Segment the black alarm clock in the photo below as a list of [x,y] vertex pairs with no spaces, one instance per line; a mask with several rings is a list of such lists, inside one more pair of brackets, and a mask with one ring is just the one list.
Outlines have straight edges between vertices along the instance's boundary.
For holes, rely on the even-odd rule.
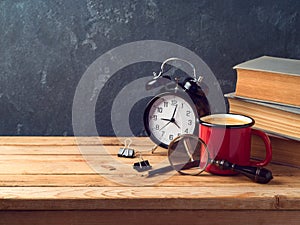
[[[197,79],[196,76],[195,67],[188,61],[177,58],[170,58],[162,63],[161,70],[158,75],[154,74],[154,78],[146,84],[146,89],[161,87],[159,94],[153,97],[147,105],[144,114],[144,124],[147,134],[155,144],[167,149],[170,142],[177,137],[183,134],[193,134],[198,135],[199,119],[202,116],[210,114],[210,108],[205,93],[199,85],[203,77]],[[182,74],[176,75],[174,79],[164,71],[165,64],[173,60],[180,60],[190,65],[193,69],[194,73],[194,77],[186,77]]]

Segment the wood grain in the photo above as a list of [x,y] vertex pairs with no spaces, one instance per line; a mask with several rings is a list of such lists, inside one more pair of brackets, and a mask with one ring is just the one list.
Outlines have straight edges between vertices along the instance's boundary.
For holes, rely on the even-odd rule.
[[[46,221],[58,224],[69,224],[64,220],[71,221],[75,224],[83,223],[77,216],[89,217],[89,224],[118,223],[120,215],[130,215],[134,218],[127,220],[132,224],[136,224],[143,218],[147,218],[145,224],[150,223],[154,213],[159,221],[165,221],[164,224],[172,224],[170,219],[175,218],[174,224],[187,222],[192,223],[190,216],[197,218],[204,217],[217,223],[223,220],[213,215],[222,216],[224,221],[233,222],[242,224],[246,221],[241,215],[256,215],[255,221],[264,224],[271,220],[266,212],[277,215],[274,220],[274,224],[297,214],[300,208],[300,169],[276,165],[270,165],[267,167],[273,171],[274,179],[268,185],[262,185],[254,183],[242,175],[234,176],[215,176],[205,172],[198,176],[184,176],[174,173],[162,181],[151,185],[146,182],[132,185],[126,185],[116,182],[120,176],[127,177],[133,181],[141,179],[141,173],[132,173],[133,169],[115,172],[95,171],[85,159],[95,159],[95,163],[102,162],[106,165],[106,160],[113,158],[117,161],[108,165],[117,167],[117,164],[132,165],[137,159],[130,159],[118,158],[116,155],[122,144],[118,139],[110,137],[103,139],[105,151],[98,151],[97,138],[89,137],[82,137],[80,146],[76,144],[75,137],[0,137],[0,224],[42,224]],[[154,154],[145,151],[142,155],[154,165],[166,159],[166,149],[158,149]],[[148,149],[153,145],[145,142],[145,138],[136,138],[133,147],[140,149]],[[85,148],[86,155],[82,154],[81,148]],[[297,217],[288,224],[299,221]],[[100,214],[103,220],[96,221]],[[148,179],[142,176],[145,181]]]
[[243,225],[247,224],[274,225],[280,225],[285,224],[294,225],[298,225],[300,221],[300,214],[296,211],[268,211],[268,212],[256,210],[248,211],[232,211],[226,210],[222,211],[218,210],[141,210],[137,211],[133,210],[122,210],[106,211],[91,210],[89,211],[23,211],[4,211],[0,212],[0,225],[21,225],[30,225],[34,224],[47,225],[55,225],[59,224],[68,225],[104,225],[111,224],[150,225],[162,224],[167,225],[182,224],[194,224],[211,225],[228,224]]
[[[222,187],[222,189],[205,187],[182,187],[178,188],[170,187],[124,187],[120,188],[102,187],[32,187],[25,188],[23,187],[4,187],[0,189],[0,197],[3,198],[1,205],[2,209],[11,210],[73,210],[78,209],[85,210],[94,209],[105,210],[109,209],[113,210],[120,209],[134,209],[138,210],[145,209],[228,209],[236,210],[247,209],[263,209],[267,210],[288,207],[283,209],[294,209],[300,206],[298,203],[300,191],[289,188],[285,190],[280,189],[276,190],[276,195],[274,195],[274,190],[270,187],[267,189],[255,189],[251,187],[236,188],[230,187]],[[288,205],[283,203],[288,199],[294,199],[294,205]],[[289,191],[288,195],[285,191]]]

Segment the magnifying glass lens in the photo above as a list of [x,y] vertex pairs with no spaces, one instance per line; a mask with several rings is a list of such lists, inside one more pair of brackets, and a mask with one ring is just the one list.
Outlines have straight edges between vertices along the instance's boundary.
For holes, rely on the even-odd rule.
[[209,155],[204,142],[196,136],[187,134],[186,135],[182,135],[176,138],[169,144],[168,153],[169,162],[175,170],[183,174],[192,175],[196,175],[204,171],[209,162]]

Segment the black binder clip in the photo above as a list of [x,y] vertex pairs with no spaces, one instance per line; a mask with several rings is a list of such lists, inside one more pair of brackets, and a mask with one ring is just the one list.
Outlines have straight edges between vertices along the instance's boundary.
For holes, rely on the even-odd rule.
[[141,152],[140,155],[140,161],[133,164],[133,168],[139,172],[147,171],[148,170],[152,169],[152,167],[149,162],[148,160],[143,160],[142,155],[141,157]]
[[118,156],[118,157],[133,158],[135,157],[135,153],[134,149],[130,148],[130,144],[132,143],[132,140],[128,138],[129,139],[126,139],[124,143],[124,147],[119,149]]

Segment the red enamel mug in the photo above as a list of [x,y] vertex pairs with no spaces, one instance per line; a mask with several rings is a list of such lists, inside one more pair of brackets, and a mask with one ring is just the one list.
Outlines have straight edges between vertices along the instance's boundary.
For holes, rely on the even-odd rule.
[[[210,156],[210,158],[218,160],[226,160],[232,163],[244,166],[257,166],[262,167],[267,165],[272,160],[272,146],[269,137],[264,132],[250,128],[254,125],[255,121],[250,117],[243,115],[233,114],[229,113],[227,114],[216,114],[205,116],[200,118],[200,122],[199,137],[206,143]],[[266,150],[266,158],[262,161],[251,161],[251,135],[258,135],[264,142]],[[228,170],[222,170],[214,165],[208,165],[205,171],[213,174],[226,175],[233,175],[238,173]]]

